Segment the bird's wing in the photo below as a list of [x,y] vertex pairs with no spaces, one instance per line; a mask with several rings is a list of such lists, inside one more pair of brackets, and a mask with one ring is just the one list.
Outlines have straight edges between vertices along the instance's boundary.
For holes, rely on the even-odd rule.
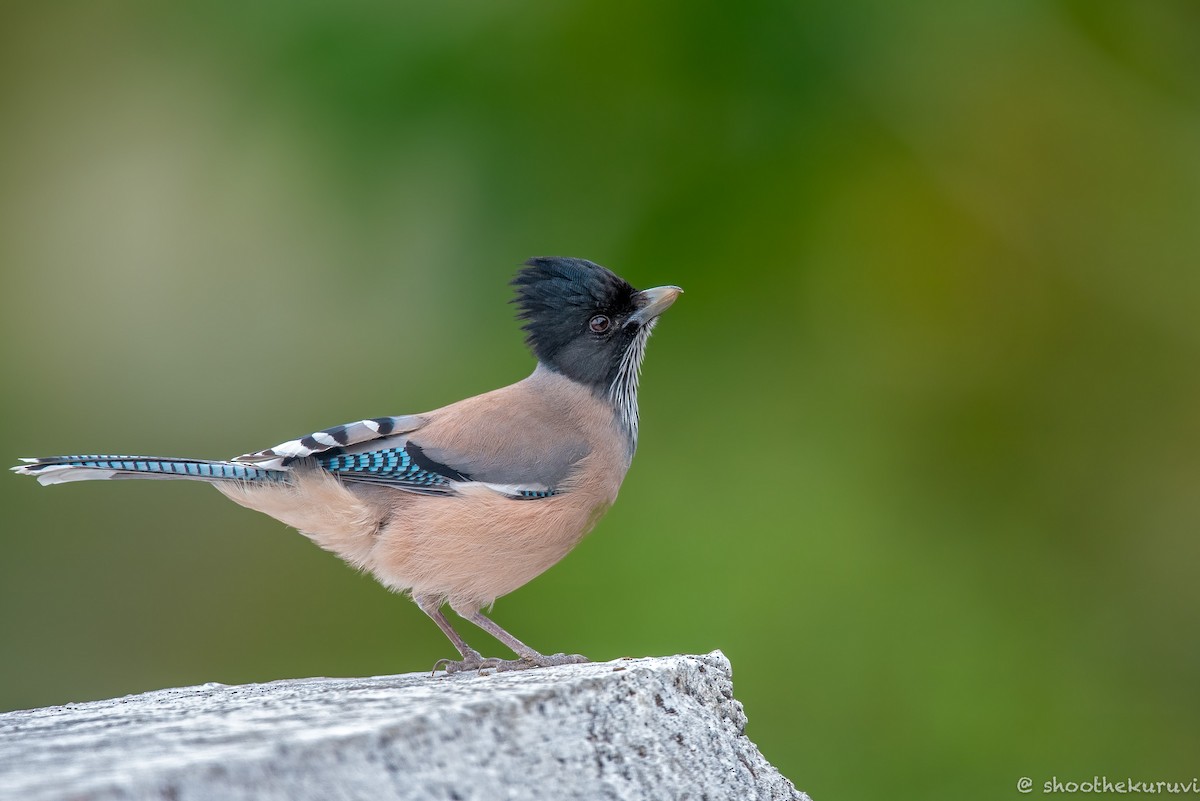
[[308,463],[339,476],[345,481],[388,486],[419,493],[441,495],[455,494],[467,484],[482,485],[515,498],[541,498],[556,494],[574,466],[590,449],[580,433],[563,420],[562,410],[538,396],[526,397],[519,384],[420,415],[368,419],[319,431],[234,460],[264,467],[286,469]]
[[314,457],[320,467],[349,481],[391,486],[425,494],[454,494],[470,484],[481,485],[499,493],[521,499],[536,499],[558,494],[575,465],[589,451],[585,442],[574,436],[550,441],[535,420],[516,421],[506,415],[482,416],[470,415],[458,420],[458,414],[437,417],[426,426],[409,433],[347,447],[328,450]]
[[451,495],[457,492],[462,483],[471,481],[470,477],[453,467],[429,458],[422,447],[405,434],[369,442],[348,448],[334,448],[311,457],[316,465],[348,482],[381,485],[423,494],[438,495]]

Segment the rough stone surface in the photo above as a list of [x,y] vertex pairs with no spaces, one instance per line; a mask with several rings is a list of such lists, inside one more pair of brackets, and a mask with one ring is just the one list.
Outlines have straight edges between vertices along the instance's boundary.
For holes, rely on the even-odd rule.
[[242,686],[208,685],[164,690],[109,700],[0,714],[0,798],[26,801],[122,799],[256,801],[557,798],[586,799],[809,799],[773,768],[743,733],[746,721],[741,704],[733,699],[730,664],[719,651],[707,655],[636,659],[507,673],[415,674],[358,679],[313,678]]

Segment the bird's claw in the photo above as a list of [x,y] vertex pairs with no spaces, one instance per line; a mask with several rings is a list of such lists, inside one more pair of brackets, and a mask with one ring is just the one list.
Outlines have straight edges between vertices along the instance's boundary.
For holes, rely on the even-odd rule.
[[590,659],[578,654],[571,654],[560,653],[551,655],[535,654],[522,657],[516,660],[505,660],[496,667],[497,672],[503,672],[528,669],[539,667],[547,667],[571,664],[588,663]]
[[439,669],[444,669],[447,674],[492,668],[499,672],[505,672],[563,665],[586,663],[591,660],[581,655],[560,653],[551,655],[533,654],[513,660],[504,660],[496,658],[484,658],[479,653],[471,650],[461,660],[441,659],[435,663],[431,675],[435,675]]
[[497,658],[484,658],[478,652],[471,650],[460,660],[453,660],[444,658],[437,661],[433,667],[431,675],[436,675],[438,670],[444,668],[447,674],[452,674],[465,671],[478,670],[491,667],[499,669],[504,661]]

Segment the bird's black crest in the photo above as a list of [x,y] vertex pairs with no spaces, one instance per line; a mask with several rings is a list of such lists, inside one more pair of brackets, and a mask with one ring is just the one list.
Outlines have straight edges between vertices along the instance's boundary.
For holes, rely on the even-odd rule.
[[633,297],[636,291],[630,284],[605,267],[583,259],[562,257],[540,257],[529,259],[511,283],[517,288],[517,296],[514,301],[522,309],[518,317],[526,322],[525,329],[531,332],[548,316],[553,317],[566,306],[581,309],[603,309],[620,303],[632,310],[634,304]]
[[[528,345],[542,363],[585,383],[599,385],[609,380],[623,350],[625,334],[617,323],[636,311],[635,288],[605,267],[583,259],[560,257],[531,258],[511,282],[516,289],[516,299]],[[613,319],[613,330],[604,343],[596,342],[583,347],[589,336],[588,323],[595,314],[604,314]]]

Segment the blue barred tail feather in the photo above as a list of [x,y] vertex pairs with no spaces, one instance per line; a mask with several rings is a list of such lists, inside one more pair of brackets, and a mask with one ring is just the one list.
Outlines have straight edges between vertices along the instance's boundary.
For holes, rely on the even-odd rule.
[[85,480],[129,479],[188,479],[209,482],[239,481],[244,482],[279,481],[288,479],[288,471],[265,468],[238,462],[123,455],[76,455],[54,457],[22,459],[26,464],[11,468],[15,473],[34,476],[43,485]]

